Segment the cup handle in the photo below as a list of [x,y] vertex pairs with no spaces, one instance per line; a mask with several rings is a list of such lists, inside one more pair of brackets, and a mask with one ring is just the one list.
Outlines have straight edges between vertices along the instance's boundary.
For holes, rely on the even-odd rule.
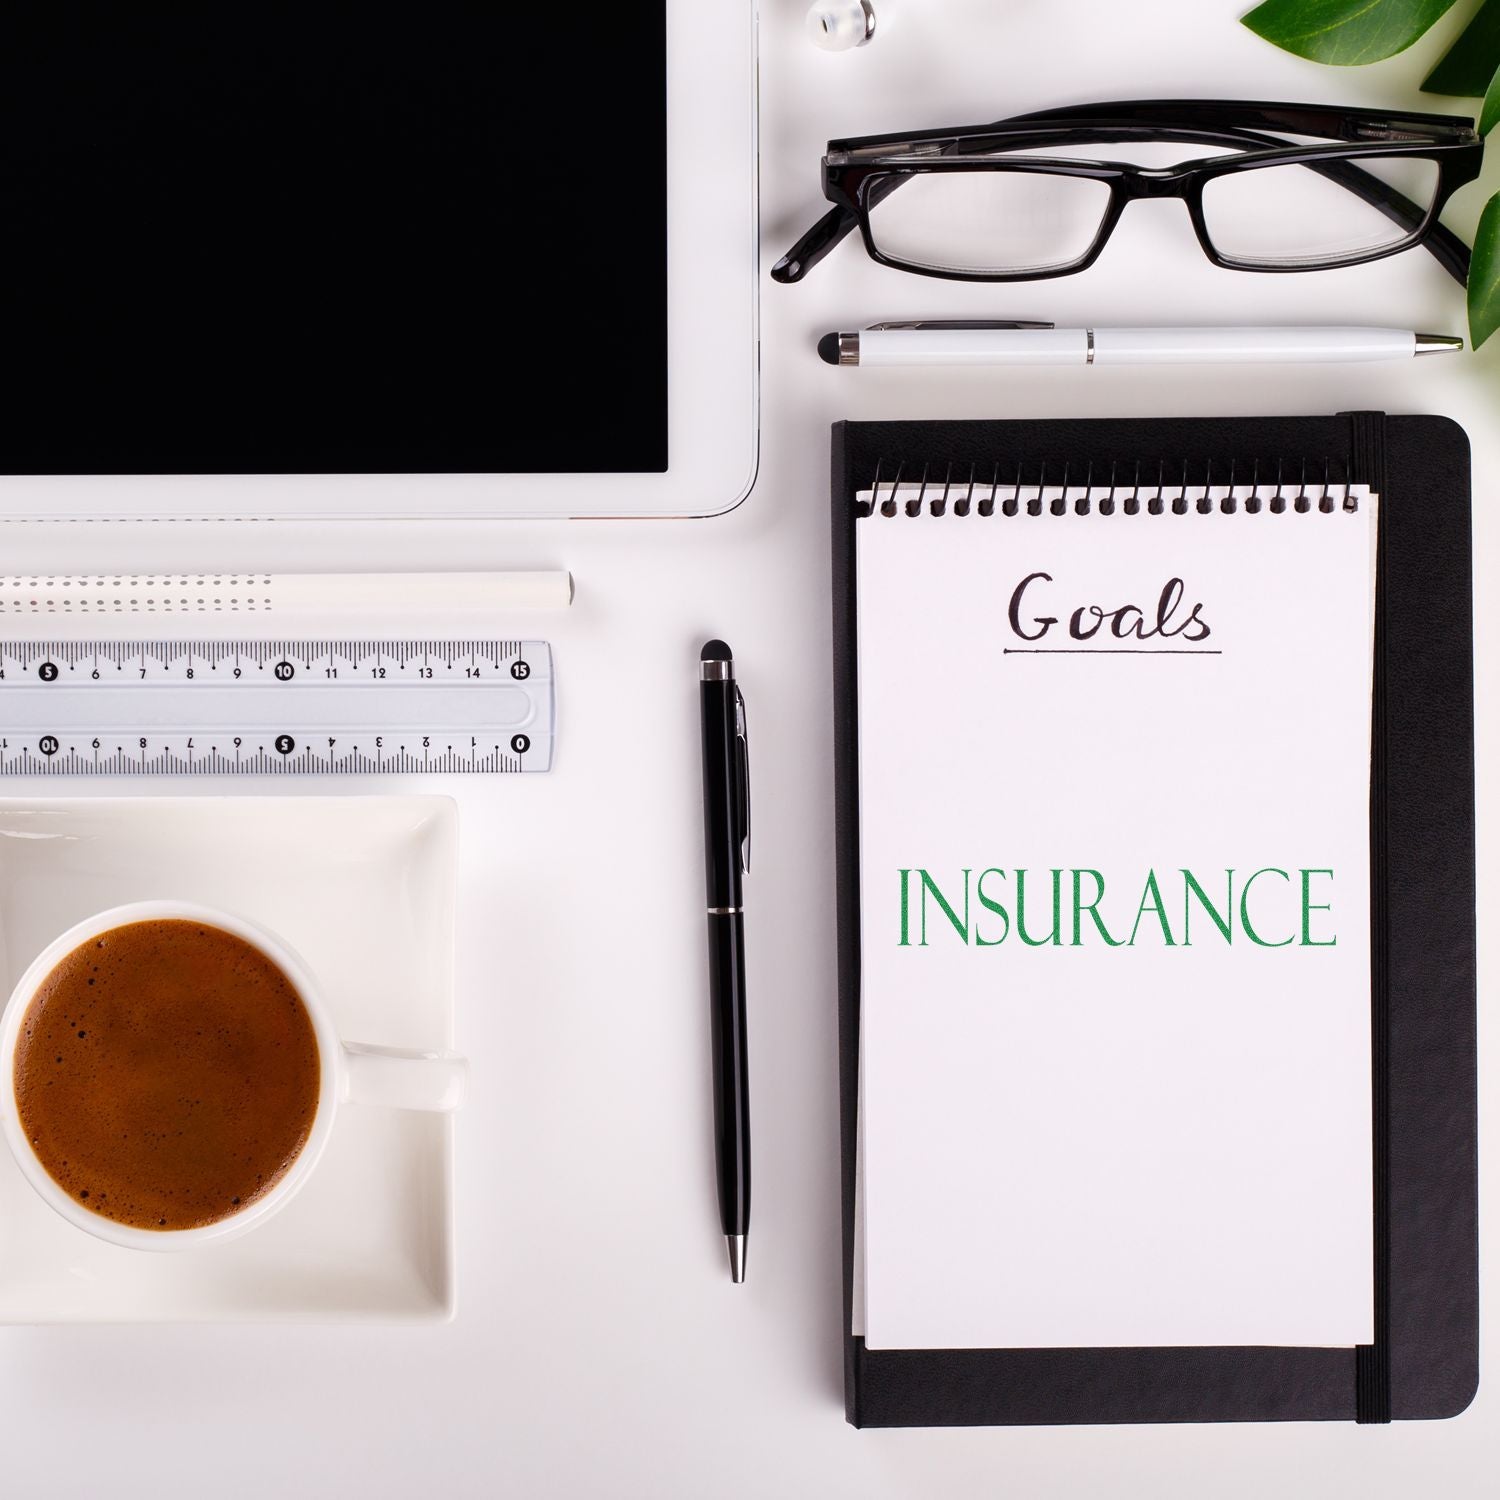
[[449,1052],[420,1052],[345,1042],[343,1048],[345,1068],[341,1099],[346,1102],[434,1112],[451,1112],[461,1104],[466,1090],[468,1067],[467,1059]]

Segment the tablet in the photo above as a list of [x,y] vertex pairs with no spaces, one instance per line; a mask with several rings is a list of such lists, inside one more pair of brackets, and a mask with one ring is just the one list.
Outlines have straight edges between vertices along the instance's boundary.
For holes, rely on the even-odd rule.
[[0,22],[0,119],[6,144],[0,187],[7,229],[0,243],[0,514],[18,516],[687,516],[723,512],[749,491],[757,459],[755,12],[749,0],[644,0],[608,8],[470,3],[359,9],[330,1],[94,4],[8,6]]

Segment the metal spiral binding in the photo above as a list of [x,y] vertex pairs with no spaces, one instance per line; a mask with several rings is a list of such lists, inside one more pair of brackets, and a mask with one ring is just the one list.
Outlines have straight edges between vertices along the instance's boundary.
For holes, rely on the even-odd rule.
[[1340,478],[1332,458],[1312,462],[1302,459],[1293,478],[1284,459],[1276,460],[1274,481],[1262,482],[1262,460],[1251,460],[1247,479],[1243,460],[1228,459],[1228,479],[1215,479],[1215,461],[1162,460],[1111,463],[1107,485],[1096,485],[1094,465],[1089,462],[1081,485],[1074,483],[1074,466],[1064,461],[1059,478],[1049,478],[1049,461],[1038,461],[1035,480],[1028,478],[1026,461],[1017,461],[1013,477],[995,460],[986,472],[978,462],[925,462],[918,471],[904,461],[878,461],[870,491],[855,494],[856,517],[990,516],[1042,515],[1113,515],[1212,514],[1260,514],[1358,512],[1359,502],[1345,468]]

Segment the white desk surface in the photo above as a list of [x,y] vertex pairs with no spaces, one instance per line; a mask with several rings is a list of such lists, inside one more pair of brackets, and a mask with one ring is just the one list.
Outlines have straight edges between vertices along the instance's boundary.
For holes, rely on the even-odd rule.
[[[3,538],[11,569],[570,566],[579,590],[571,613],[524,625],[554,640],[562,688],[557,769],[539,778],[421,784],[459,797],[462,817],[458,1041],[473,1059],[473,1090],[459,1130],[459,1313],[453,1326],[423,1329],[218,1327],[0,1329],[6,1495],[860,1496],[1187,1497],[1493,1495],[1500,1442],[1493,1295],[1484,1339],[1489,1381],[1468,1413],[1447,1423],[854,1432],[842,1419],[827,516],[828,424],[837,418],[1317,413],[1357,407],[1452,414],[1474,440],[1481,913],[1495,904],[1497,566],[1500,562],[1500,339],[1479,355],[1355,367],[872,374],[824,367],[812,348],[822,331],[898,316],[1015,316],[1103,322],[1387,322],[1439,332],[1463,328],[1462,293],[1424,252],[1324,275],[1258,277],[1213,269],[1199,252],[1180,203],[1135,205],[1098,266],[1076,278],[996,289],[944,285],[876,267],[847,244],[797,288],[763,283],[763,464],[754,494],[729,517],[702,522],[438,526],[45,529]],[[817,161],[828,135],[988,119],[1031,108],[1117,97],[1264,97],[1425,107],[1416,89],[1441,41],[1369,70],[1324,70],[1274,51],[1235,23],[1247,0],[907,0],[890,33],[859,54],[821,55],[803,39],[800,0],[762,0],[763,263],[768,266],[820,208]],[[717,633],[734,645],[754,734],[755,844],[748,925],[756,1199],[746,1286],[730,1285],[713,1202],[695,661],[701,640]],[[1485,1205],[1500,1186],[1500,1079],[1492,1053],[1494,924],[1486,921],[1480,962]],[[1470,187],[1448,217],[1468,235],[1486,194]],[[1486,1287],[1500,1287],[1500,1243],[1485,1245]]]

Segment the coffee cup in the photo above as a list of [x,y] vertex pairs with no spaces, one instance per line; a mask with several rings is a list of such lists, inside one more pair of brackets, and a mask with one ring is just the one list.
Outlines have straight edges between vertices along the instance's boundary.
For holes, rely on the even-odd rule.
[[[0,1126],[20,1170],[37,1193],[68,1222],[102,1240],[128,1248],[161,1251],[190,1249],[235,1238],[266,1222],[292,1199],[316,1169],[333,1131],[340,1106],[351,1103],[444,1112],[457,1108],[466,1088],[467,1062],[448,1052],[417,1052],[343,1042],[332,1024],[318,979],[303,960],[284,940],[242,917],[189,902],[151,901],[116,907],[91,917],[58,936],[34,960],[13,991],[0,1020]],[[16,1058],[24,1021],[33,1000],[61,962],[83,946],[137,923],[185,922],[225,933],[249,946],[285,978],[310,1021],[318,1065],[311,1120],[300,1148],[278,1179],[239,1209],[213,1222],[192,1227],[152,1229],[108,1218],[78,1199],[51,1174],[26,1133],[16,1087]]]

